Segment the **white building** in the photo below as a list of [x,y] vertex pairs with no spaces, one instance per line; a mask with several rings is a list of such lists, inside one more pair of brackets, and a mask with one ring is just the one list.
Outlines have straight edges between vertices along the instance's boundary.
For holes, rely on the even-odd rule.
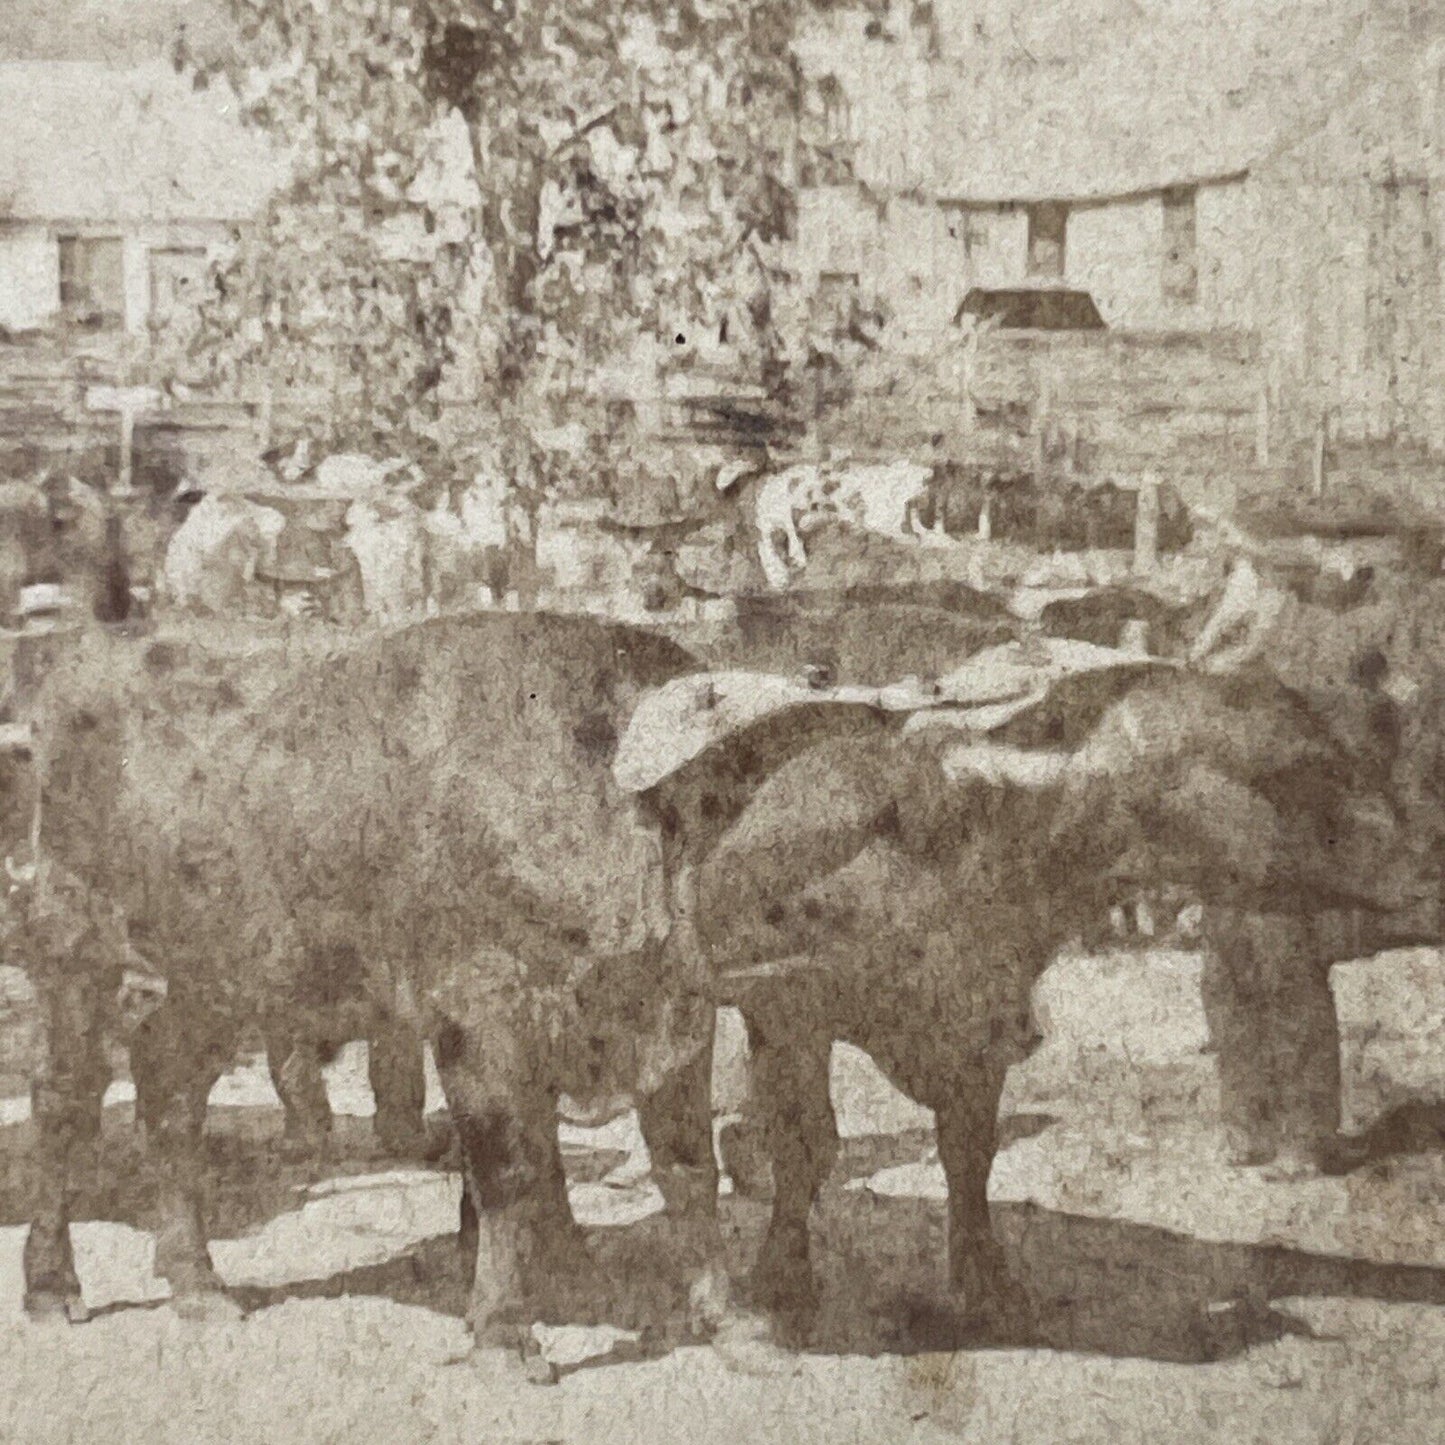
[[1235,333],[1254,338],[1280,405],[1304,418],[1330,413],[1339,436],[1445,443],[1441,390],[1445,238],[1445,32],[1415,0],[1348,4],[1265,0],[1191,7],[1139,0],[1131,20],[1110,0],[1026,8],[998,0],[938,0],[884,23],[864,9],[832,10],[808,25],[797,49],[813,95],[812,127],[838,152],[799,199],[798,255],[816,287],[881,299],[894,317],[887,345],[907,351],[936,349],[970,288],[1060,287],[1088,291],[1110,331],[1154,336]]
[[0,328],[21,333],[66,323],[88,329],[141,334],[195,301],[211,256],[230,239],[235,224],[256,214],[282,173],[266,142],[239,122],[235,97],[221,84],[198,91],[163,64],[124,71],[86,62],[0,62]]

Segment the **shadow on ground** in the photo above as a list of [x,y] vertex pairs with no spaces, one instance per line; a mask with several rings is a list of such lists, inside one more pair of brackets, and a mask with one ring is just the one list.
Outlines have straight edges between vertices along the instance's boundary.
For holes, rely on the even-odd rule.
[[[1302,1296],[1364,1297],[1382,1301],[1445,1304],[1445,1270],[1364,1262],[1271,1246],[1211,1243],[1132,1223],[1059,1214],[1031,1205],[995,1204],[993,1218],[1022,1291],[1031,1323],[1008,1331],[973,1327],[950,1306],[944,1287],[945,1234],[943,1205],[927,1200],[884,1198],[842,1184],[893,1164],[919,1159],[931,1141],[922,1130],[848,1141],[814,1218],[815,1255],[823,1294],[810,1349],[831,1354],[913,1353],[1026,1345],[1070,1351],[1180,1362],[1220,1360],[1304,1328],[1270,1307],[1269,1300]],[[306,1203],[306,1187],[322,1179],[376,1173],[380,1168],[366,1120],[339,1118],[332,1158],[298,1163],[279,1159],[275,1110],[216,1109],[209,1130],[212,1232],[218,1239],[241,1236]],[[567,1323],[602,1323],[646,1331],[663,1349],[683,1339],[685,1311],[667,1219],[656,1215],[633,1225],[587,1231],[601,1272],[584,1293],[569,1290]],[[253,1311],[297,1298],[373,1295],[455,1316],[464,1315],[467,1294],[454,1237],[429,1239],[382,1263],[274,1287],[238,1287],[237,1300]],[[129,1107],[108,1109],[102,1148],[77,1200],[77,1216],[149,1227],[150,1194]],[[0,1128],[0,1224],[25,1223],[34,1181],[29,1125]],[[767,1204],[732,1197],[721,1206],[734,1278],[744,1280],[767,1224]],[[598,1181],[623,1158],[618,1152],[569,1154],[573,1182]],[[1007,1120],[1008,1141],[1040,1132],[1053,1121],[1041,1114]],[[1379,1142],[1398,1142],[1392,1129]]]

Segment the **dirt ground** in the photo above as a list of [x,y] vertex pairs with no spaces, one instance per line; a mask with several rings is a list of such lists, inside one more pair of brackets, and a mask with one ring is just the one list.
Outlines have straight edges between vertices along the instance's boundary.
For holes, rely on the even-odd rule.
[[[371,1156],[364,1053],[351,1047],[328,1078],[340,1124],[337,1157],[327,1164],[282,1165],[274,1152],[280,1118],[261,1062],[252,1060],[219,1083],[212,1100],[214,1256],[249,1316],[231,1325],[178,1319],[152,1272],[147,1206],[125,1082],[113,1087],[102,1156],[79,1204],[78,1267],[96,1319],[84,1327],[34,1326],[21,1315],[20,1253],[31,1185],[26,1100],[0,1098],[0,1441],[565,1441],[992,1442],[1143,1441],[1395,1442],[1445,1440],[1445,1154],[1427,1102],[1445,1093],[1445,961],[1422,953],[1338,969],[1351,1125],[1391,1152],[1344,1177],[1280,1182],[1221,1163],[1214,1076],[1197,997],[1197,961],[1184,954],[1064,960],[1042,982],[1037,1003],[1047,1042],[1011,1079],[1004,1107],[1006,1139],[991,1182],[996,1223],[1038,1318],[1026,1339],[968,1336],[942,1306],[943,1190],[927,1116],[891,1091],[856,1052],[836,1052],[833,1087],[846,1147],[813,1221],[824,1299],[812,1345],[763,1378],[731,1371],[709,1348],[677,1344],[682,1304],[669,1278],[667,1229],[633,1122],[563,1133],[574,1203],[611,1282],[608,1309],[578,1310],[578,1328],[543,1332],[548,1352],[566,1368],[556,1388],[521,1387],[469,1356],[453,1238],[459,1183],[445,1168],[396,1170]],[[0,1035],[13,1079],[24,1068],[26,1006],[22,981],[0,977]],[[740,1277],[766,1224],[766,1205],[728,1195],[723,1212]],[[588,1353],[648,1325],[663,1343],[653,1359],[587,1366]]]

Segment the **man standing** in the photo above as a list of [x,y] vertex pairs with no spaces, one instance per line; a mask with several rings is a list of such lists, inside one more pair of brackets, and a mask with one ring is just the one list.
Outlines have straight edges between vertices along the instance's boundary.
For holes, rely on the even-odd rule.
[[[1218,604],[1188,653],[1191,665],[1214,674],[1265,673],[1301,696],[1362,772],[1382,780],[1401,808],[1424,875],[1438,878],[1440,751],[1438,687],[1428,682],[1428,640],[1421,631],[1433,611],[1445,621],[1445,580],[1439,576],[1439,553],[1402,528],[1387,536],[1379,523],[1357,528],[1310,508],[1275,517],[1270,537],[1218,523],[1235,558]],[[1340,1032],[1330,980],[1331,965],[1400,945],[1439,937],[1438,899],[1426,899],[1419,907],[1390,916],[1323,910],[1307,918],[1292,911],[1213,908],[1207,917],[1209,948],[1202,980],[1203,1000],[1219,1071],[1221,1104],[1232,1160],[1293,1177],[1341,1162]],[[1320,842],[1345,854],[1354,840],[1344,836]]]

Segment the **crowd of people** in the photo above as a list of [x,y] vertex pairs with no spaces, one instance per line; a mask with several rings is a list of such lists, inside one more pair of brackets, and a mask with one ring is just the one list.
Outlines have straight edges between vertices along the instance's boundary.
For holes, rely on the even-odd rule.
[[308,614],[341,624],[392,623],[480,606],[504,606],[536,593],[532,519],[500,479],[482,473],[461,484],[443,483],[362,457],[332,457],[298,480],[251,468],[241,482],[188,477],[177,484],[120,498],[53,465],[0,485],[0,613],[11,630],[45,625],[72,608],[114,622],[150,609],[216,619]]

